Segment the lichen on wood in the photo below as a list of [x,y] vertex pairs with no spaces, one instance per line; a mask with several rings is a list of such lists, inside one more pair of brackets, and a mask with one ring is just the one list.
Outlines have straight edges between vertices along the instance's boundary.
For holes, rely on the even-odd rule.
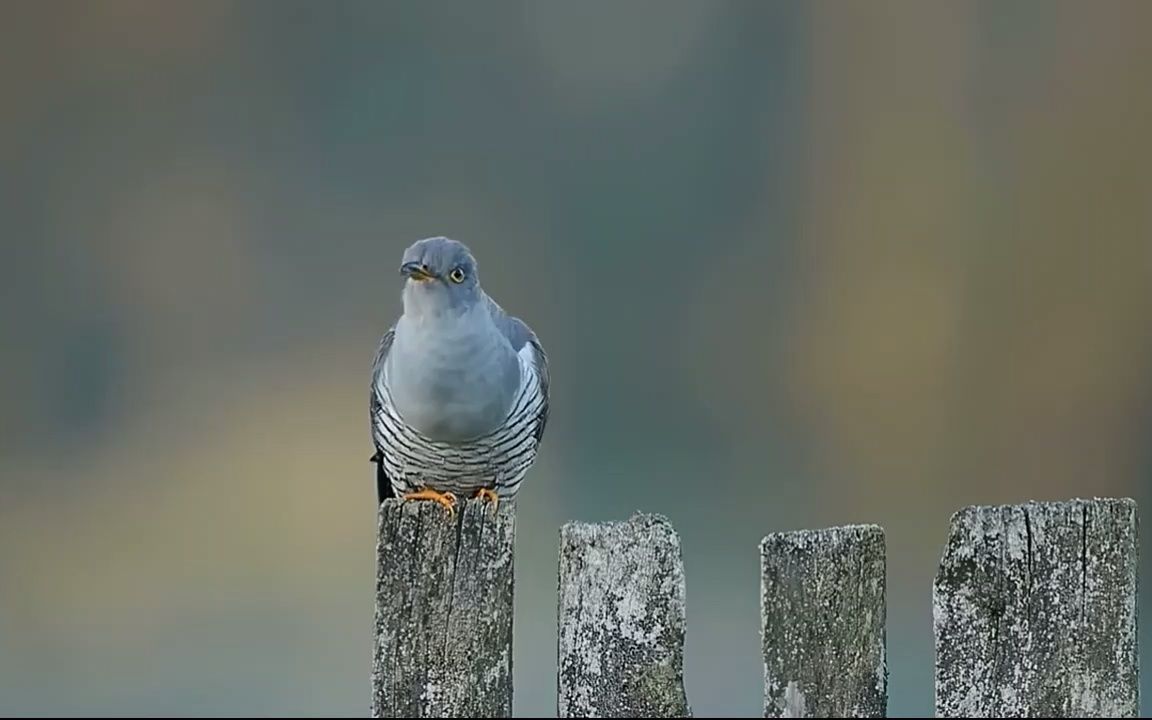
[[936,650],[936,714],[940,717],[1137,717],[1139,705],[1136,604],[1138,543],[1136,504],[1128,498],[967,507],[953,516],[947,545],[935,580],[933,604]]
[[692,717],[683,685],[683,646],[685,635],[685,583],[679,538],[667,519],[659,515],[637,514],[625,522],[601,523],[568,523],[561,528],[559,564],[558,717]]
[[375,639],[372,665],[373,717],[511,717],[512,705],[512,651],[514,564],[514,503],[503,499],[494,511],[492,504],[479,499],[459,500],[454,516],[436,502],[387,500],[380,505],[376,571]]
[[761,634],[764,669],[764,717],[885,717],[887,709],[886,622],[886,553],[884,529],[874,525],[859,525],[769,534],[760,543],[761,579]]

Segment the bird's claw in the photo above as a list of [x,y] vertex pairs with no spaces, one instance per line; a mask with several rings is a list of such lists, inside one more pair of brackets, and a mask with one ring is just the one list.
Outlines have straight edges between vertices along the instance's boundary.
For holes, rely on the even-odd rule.
[[495,513],[498,507],[499,501],[499,495],[492,490],[487,488],[480,488],[475,493],[473,497],[491,501],[493,506],[493,512]]
[[450,492],[441,493],[430,489],[425,489],[417,492],[411,492],[404,495],[404,500],[429,500],[437,502],[447,509],[451,516],[455,513],[456,496]]

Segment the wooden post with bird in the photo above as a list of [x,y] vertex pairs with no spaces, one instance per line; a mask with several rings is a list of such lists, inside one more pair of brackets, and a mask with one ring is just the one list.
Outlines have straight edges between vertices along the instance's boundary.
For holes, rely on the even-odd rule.
[[372,717],[412,718],[433,717],[510,717],[512,708],[512,649],[513,627],[515,508],[513,502],[492,503],[482,499],[463,500],[451,513],[437,503],[387,499],[380,505],[376,566],[375,628],[372,669]]

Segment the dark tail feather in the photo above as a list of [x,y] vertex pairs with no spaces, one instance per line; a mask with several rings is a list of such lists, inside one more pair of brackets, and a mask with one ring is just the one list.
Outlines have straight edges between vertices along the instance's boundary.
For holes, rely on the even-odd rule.
[[377,464],[376,482],[377,486],[378,504],[382,504],[387,499],[395,497],[392,485],[385,470],[381,453],[378,451],[372,456],[371,461]]

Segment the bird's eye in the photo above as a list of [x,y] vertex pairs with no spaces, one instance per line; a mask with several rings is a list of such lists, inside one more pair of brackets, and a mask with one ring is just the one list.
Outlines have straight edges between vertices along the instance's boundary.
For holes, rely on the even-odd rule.
[[458,284],[462,282],[465,278],[465,273],[460,267],[456,267],[450,272],[449,277],[453,282]]

